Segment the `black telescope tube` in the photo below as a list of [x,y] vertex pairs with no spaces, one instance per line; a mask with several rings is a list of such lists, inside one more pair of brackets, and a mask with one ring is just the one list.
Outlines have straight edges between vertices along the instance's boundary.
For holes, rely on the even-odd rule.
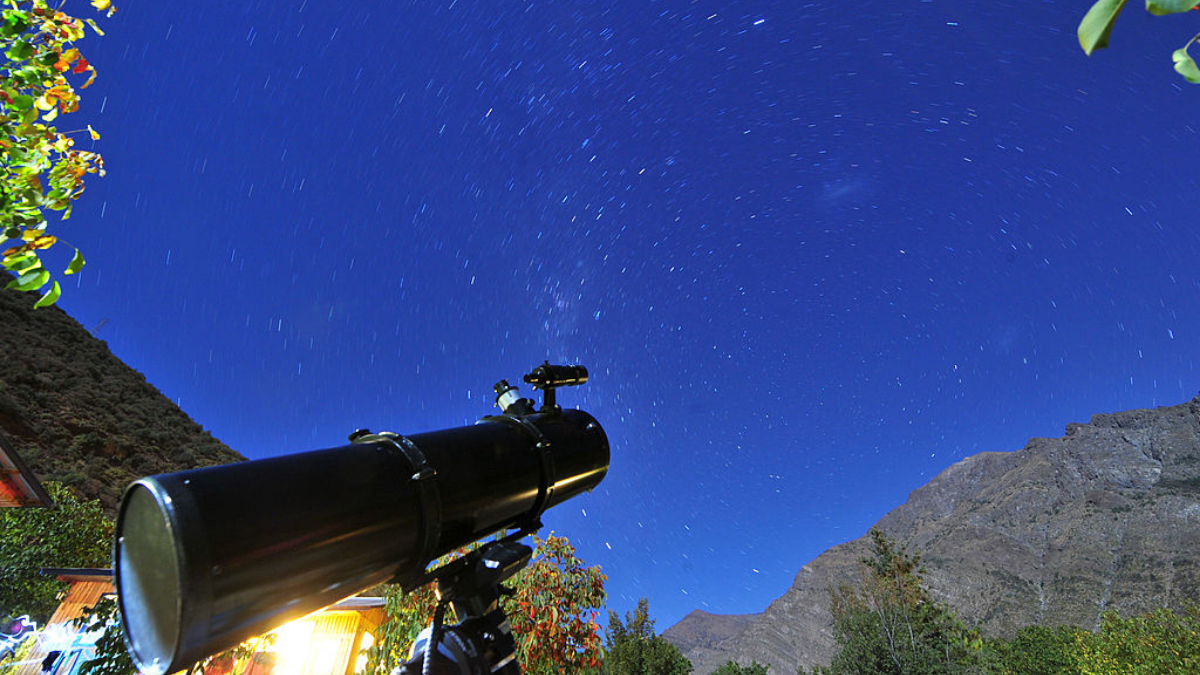
[[[530,524],[542,511],[596,486],[607,472],[610,452],[606,434],[586,411],[566,410],[556,413],[529,415],[516,424],[490,417],[477,424],[407,437],[436,474],[432,478],[440,508],[429,509],[410,457],[393,442],[381,440],[275,458],[153,476],[137,481],[126,490],[118,515],[114,565],[124,631],[131,656],[143,675],[165,675],[389,579],[412,585],[434,558],[505,528]],[[426,533],[436,545],[428,549]]]

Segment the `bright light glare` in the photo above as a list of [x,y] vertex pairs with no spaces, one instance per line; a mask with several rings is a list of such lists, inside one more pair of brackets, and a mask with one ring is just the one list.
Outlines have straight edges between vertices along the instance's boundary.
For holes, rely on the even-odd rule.
[[277,661],[272,675],[300,675],[308,659],[312,636],[315,626],[310,620],[301,619],[286,624],[275,631],[276,639],[272,649],[277,655]]
[[364,673],[366,669],[368,658],[368,650],[373,646],[374,640],[373,636],[370,632],[365,632],[362,637],[360,647],[360,651],[357,657],[354,670],[356,674]]
[[[358,614],[350,612],[323,612],[300,619],[284,625],[275,631],[275,642],[267,650],[275,653],[277,659],[270,675],[332,675],[345,673],[351,658],[350,653],[359,623]],[[354,662],[355,672],[365,671],[365,655],[353,655],[358,657]],[[363,640],[363,649],[373,644],[368,633]]]

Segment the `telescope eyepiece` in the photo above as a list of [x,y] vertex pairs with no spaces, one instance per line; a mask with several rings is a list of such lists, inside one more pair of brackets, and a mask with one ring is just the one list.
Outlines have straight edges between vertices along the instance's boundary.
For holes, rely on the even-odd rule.
[[520,416],[534,414],[534,401],[521,397],[517,388],[509,384],[507,380],[501,380],[493,388],[497,395],[496,406],[500,408],[503,413]]

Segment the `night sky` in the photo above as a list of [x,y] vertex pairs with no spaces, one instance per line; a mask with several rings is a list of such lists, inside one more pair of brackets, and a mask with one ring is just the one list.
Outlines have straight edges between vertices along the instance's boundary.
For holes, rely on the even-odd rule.
[[[467,424],[492,411],[492,383],[519,377],[544,360],[587,365],[592,381],[559,397],[597,417],[613,443],[610,475],[594,492],[551,511],[546,523],[608,574],[609,608],[624,613],[645,595],[661,631],[695,608],[718,613],[758,612],[787,589],[799,568],[831,545],[853,539],[941,470],[977,451],[1018,450],[1032,436],[1055,436],[1094,413],[1181,403],[1200,391],[1200,239],[1195,210],[1200,91],[1172,71],[1170,55],[1200,28],[1197,15],[1153,18],[1131,2],[1107,50],[1085,58],[1074,29],[1091,2],[906,0],[874,3],[721,0],[159,2],[123,0],[118,14],[78,45],[100,74],[62,130],[95,126],[109,175],[95,178],[58,235],[86,253],[86,271],[65,285],[60,305],[217,437],[251,459],[343,444],[356,427],[414,433]],[[96,16],[84,0],[68,0],[69,12]]]

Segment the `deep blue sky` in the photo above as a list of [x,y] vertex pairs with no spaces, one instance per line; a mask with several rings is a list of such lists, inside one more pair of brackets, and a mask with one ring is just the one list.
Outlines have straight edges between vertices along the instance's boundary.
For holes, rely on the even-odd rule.
[[608,574],[609,607],[623,613],[646,595],[662,630],[696,607],[719,613],[758,612],[787,588],[798,569],[832,544],[855,538],[939,471],[976,451],[1020,449],[1030,436],[1055,436],[1094,413],[1183,402],[1200,389],[1195,347],[1200,330],[1200,244],[1195,213],[1198,88],[1173,73],[1169,54],[1198,30],[1197,16],[1153,18],[1131,4],[1109,50],[1086,59],[1073,36],[1088,1],[854,3],[732,0],[162,2],[125,0],[101,37],[80,43],[100,77],[62,129],[94,125],[109,176],[95,179],[60,234],[86,253],[89,265],[60,304],[122,357],[228,445],[253,458],[338,445],[358,426],[412,433],[472,422],[491,411],[491,385],[547,360],[587,364],[593,380],[561,397],[598,417],[613,443],[612,469],[596,492],[553,511],[547,523]]

